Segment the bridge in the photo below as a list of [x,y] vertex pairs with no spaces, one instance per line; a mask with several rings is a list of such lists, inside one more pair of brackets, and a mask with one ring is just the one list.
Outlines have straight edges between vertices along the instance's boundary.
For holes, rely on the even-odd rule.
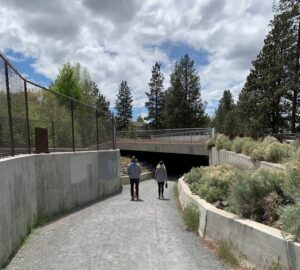
[[207,140],[213,136],[214,130],[211,128],[188,128],[184,129],[171,129],[151,130],[147,130],[129,131],[117,132],[116,137],[116,144],[117,148],[121,150],[134,151],[151,152],[162,153],[194,155],[204,156],[208,156],[208,151],[206,145]]

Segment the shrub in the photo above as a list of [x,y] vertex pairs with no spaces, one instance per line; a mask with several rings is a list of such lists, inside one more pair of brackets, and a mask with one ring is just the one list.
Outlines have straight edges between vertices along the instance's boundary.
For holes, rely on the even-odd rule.
[[285,193],[292,197],[295,200],[300,199],[300,160],[293,160],[286,164],[285,169],[285,179],[283,188],[284,188]]
[[237,153],[241,153],[242,151],[242,147],[245,141],[245,138],[237,137],[233,140],[232,145],[232,150]]
[[185,181],[190,184],[197,183],[199,183],[201,177],[203,173],[203,167],[193,167],[190,171],[190,172],[185,175]]
[[231,145],[232,143],[230,139],[226,136],[222,134],[218,134],[215,141],[215,146],[216,144],[217,149],[225,149],[229,150],[231,149]]
[[282,144],[278,142],[274,142],[270,144],[269,144],[265,147],[264,160],[277,163],[278,162],[285,161],[290,157],[292,156],[293,152],[293,147],[290,145],[286,144]]
[[264,214],[263,219],[264,219],[266,224],[271,225],[276,221],[277,221],[279,217],[278,212],[278,207],[283,204],[283,199],[275,192],[271,192],[269,195],[264,198],[263,197],[263,202]]
[[183,217],[185,225],[191,230],[195,232],[197,232],[199,227],[199,223],[200,213],[197,205],[190,203],[183,209]]
[[240,215],[246,218],[250,218],[258,221],[262,221],[265,217],[264,200],[269,194],[276,191],[280,186],[282,175],[281,173],[275,172],[268,170],[260,169],[255,171],[238,171],[236,174],[236,179],[231,187],[231,191],[229,197],[229,203],[231,211]]
[[254,139],[248,138],[249,139],[245,140],[244,144],[242,146],[242,153],[248,156],[250,156],[254,149],[257,144],[258,143],[253,140]]
[[229,243],[225,241],[221,241],[218,246],[217,251],[217,255],[224,260],[229,263],[233,266],[237,266],[240,264],[240,260],[235,254],[232,249],[230,244]]
[[266,145],[262,143],[257,143],[252,152],[250,155],[250,157],[254,160],[264,160],[265,150]]
[[282,226],[283,231],[290,234],[294,235],[296,240],[300,242],[300,202],[298,201],[297,203],[293,205],[289,205],[280,209],[280,218],[279,222]]
[[191,191],[196,194],[200,196],[209,202],[213,202],[225,200],[227,199],[230,185],[233,181],[235,176],[235,169],[228,165],[222,165],[218,166],[202,167],[197,171],[195,170],[191,171],[193,179],[196,179],[196,173],[198,173],[198,179],[192,182],[195,183],[191,185]]
[[210,138],[206,143],[207,149],[210,149],[215,146],[216,142],[216,139],[214,138]]
[[275,137],[270,136],[266,136],[262,141],[263,143],[267,145],[275,142],[279,142],[278,141]]

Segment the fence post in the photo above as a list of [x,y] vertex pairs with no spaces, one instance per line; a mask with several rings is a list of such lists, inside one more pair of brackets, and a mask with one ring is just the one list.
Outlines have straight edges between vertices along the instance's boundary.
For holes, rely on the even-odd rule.
[[9,123],[10,138],[11,154],[13,156],[15,155],[14,140],[13,125],[12,116],[11,103],[10,90],[9,83],[8,70],[8,66],[6,61],[5,64],[5,68],[6,86],[7,96],[7,100]]
[[53,150],[55,149],[55,134],[54,123],[53,118],[51,122],[52,136]]
[[96,116],[96,138],[97,150],[99,150],[99,131],[98,128],[99,130],[98,121],[98,113],[96,108],[95,118]]
[[116,136],[115,121],[114,116],[112,116],[112,148],[115,149],[116,149]]
[[24,80],[24,88],[25,104],[26,119],[26,123],[27,139],[28,152],[30,155],[31,151],[31,146],[30,133],[30,129],[29,114],[28,99],[27,82],[28,81]]
[[74,109],[73,100],[71,100],[71,114],[72,130],[72,144],[73,152],[75,152],[75,142],[74,127]]

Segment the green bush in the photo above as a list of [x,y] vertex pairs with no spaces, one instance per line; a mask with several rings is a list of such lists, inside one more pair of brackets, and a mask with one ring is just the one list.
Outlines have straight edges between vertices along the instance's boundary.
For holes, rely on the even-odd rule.
[[280,162],[285,161],[293,155],[293,151],[294,151],[292,146],[287,144],[282,144],[278,142],[273,142],[265,147],[264,160],[277,163]]
[[293,160],[286,164],[285,169],[285,171],[284,192],[294,199],[295,200],[300,199],[300,160]]
[[294,235],[296,240],[300,242],[300,202],[298,201],[297,203],[293,205],[289,205],[280,209],[280,218],[279,222],[282,226],[283,231],[290,234]]
[[266,145],[262,143],[257,143],[253,150],[252,149],[252,154],[251,152],[250,157],[254,160],[264,160],[265,151]]
[[244,143],[246,138],[238,137],[234,138],[234,139],[232,143],[232,151],[236,152],[237,153],[241,153],[242,151],[242,147]]
[[200,214],[198,206],[192,203],[189,203],[183,210],[183,218],[184,222],[187,227],[188,228],[193,231],[196,232],[198,231],[199,225]]
[[265,220],[265,205],[264,201],[267,196],[279,189],[282,181],[282,173],[275,172],[268,170],[261,169],[254,171],[236,171],[236,178],[231,187],[229,198],[229,203],[231,211],[242,216],[246,218],[250,218],[259,221]]
[[270,136],[266,136],[262,141],[262,143],[267,144],[265,145],[271,144],[275,142],[279,142],[278,141],[275,137]]
[[206,143],[207,149],[210,149],[215,146],[216,142],[216,139],[214,138],[210,138]]
[[187,179],[193,179],[192,181],[188,180],[189,183],[192,183],[191,187],[191,191],[209,202],[213,202],[226,200],[228,195],[229,188],[234,179],[235,175],[235,169],[228,165],[221,165],[219,166],[201,167],[197,170],[198,169],[192,169],[190,173],[187,174]]
[[217,148],[218,149],[222,149],[231,150],[232,141],[228,137],[223,134],[218,134],[215,141],[215,145]]
[[251,156],[251,154],[256,146],[257,144],[257,142],[250,138],[246,139],[248,140],[245,140],[244,144],[242,146],[242,153],[248,156]]
[[185,180],[188,184],[199,183],[201,176],[202,178],[203,171],[203,167],[193,167],[190,171],[190,172],[185,175]]

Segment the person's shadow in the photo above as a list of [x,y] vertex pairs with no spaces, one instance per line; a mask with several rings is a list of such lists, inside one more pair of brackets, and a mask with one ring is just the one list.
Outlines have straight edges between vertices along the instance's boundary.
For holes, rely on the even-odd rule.
[[145,201],[141,199],[138,199],[134,200],[130,200],[133,202],[143,202]]

